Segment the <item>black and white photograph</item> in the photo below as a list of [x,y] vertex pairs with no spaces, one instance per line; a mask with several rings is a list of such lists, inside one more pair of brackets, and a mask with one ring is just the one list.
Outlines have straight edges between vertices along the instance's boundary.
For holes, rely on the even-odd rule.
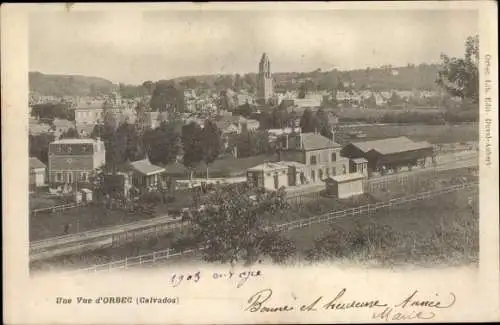
[[[201,3],[184,10],[165,5],[149,10],[99,9],[99,5],[67,4],[48,11],[36,7],[27,14],[27,68],[26,135],[29,165],[25,172],[28,213],[14,218],[27,220],[29,279],[49,274],[62,279],[87,275],[119,278],[135,272],[166,273],[164,286],[193,286],[208,268],[241,269],[239,287],[247,281],[258,294],[243,300],[240,313],[288,311],[286,307],[267,306],[272,291],[256,283],[266,267],[283,269],[331,267],[386,272],[461,269],[479,273],[482,248],[480,194],[498,196],[498,188],[483,191],[480,168],[486,159],[498,167],[496,144],[482,145],[491,124],[482,122],[485,86],[482,76],[484,60],[497,60],[496,52],[486,57],[481,48],[491,35],[481,33],[480,10],[470,7],[402,8],[365,3],[366,7],[294,10],[292,4],[272,7],[234,3],[204,11]],[[438,312],[416,310],[406,318],[373,302],[359,304],[370,308],[365,321],[432,320]],[[334,300],[319,297],[314,304],[326,309],[349,309],[338,300],[347,298],[349,290],[343,289]],[[413,306],[454,305],[455,294],[443,293],[441,303],[413,302]],[[181,277],[174,272],[178,267],[193,271]],[[57,295],[57,304],[71,303],[72,299]],[[211,280],[227,276],[213,273]],[[401,306],[416,298],[417,291]],[[268,322],[283,322],[280,317]]]

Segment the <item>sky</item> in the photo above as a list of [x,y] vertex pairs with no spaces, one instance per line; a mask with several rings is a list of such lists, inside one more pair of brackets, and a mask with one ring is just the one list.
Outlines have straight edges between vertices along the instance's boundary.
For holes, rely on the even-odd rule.
[[103,77],[116,83],[139,84],[146,80],[156,80],[193,75],[257,72],[258,61],[264,51],[270,58],[272,72],[312,71],[318,68],[346,70],[384,65],[405,66],[409,63],[438,63],[441,52],[453,56],[463,56],[465,38],[478,33],[478,13],[470,10],[323,10],[311,11],[303,10],[233,11],[197,10],[175,11],[171,10],[141,11],[77,11],[37,12],[31,14],[29,22],[29,70],[50,74],[71,74]]

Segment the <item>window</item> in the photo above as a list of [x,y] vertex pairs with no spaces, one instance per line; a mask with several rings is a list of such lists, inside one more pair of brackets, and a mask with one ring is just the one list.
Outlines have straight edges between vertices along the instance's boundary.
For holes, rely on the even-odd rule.
[[63,177],[61,172],[57,172],[59,173],[56,173],[56,180],[57,182],[61,182],[63,181]]
[[346,167],[347,166],[343,165],[343,174],[346,174]]
[[326,172],[326,176],[329,177],[330,175],[330,168],[327,167],[325,170]]
[[334,162],[337,160],[336,152],[333,152],[331,155],[331,161]]
[[86,172],[81,172],[80,175],[80,181],[82,181],[86,182],[88,179],[88,173]]
[[323,170],[321,169],[319,169],[318,174],[320,180],[324,179],[323,178]]
[[73,183],[73,176],[72,172],[68,172],[67,175],[67,179],[68,183]]
[[311,165],[315,165],[317,164],[317,160],[315,155],[311,155],[310,158],[310,163]]
[[313,170],[311,170],[311,178],[314,183],[315,180],[315,171]]
[[332,176],[336,176],[336,168],[334,167],[332,167]]

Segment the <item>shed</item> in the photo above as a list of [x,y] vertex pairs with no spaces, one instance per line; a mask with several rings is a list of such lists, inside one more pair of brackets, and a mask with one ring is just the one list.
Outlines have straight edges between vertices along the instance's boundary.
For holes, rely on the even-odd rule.
[[85,189],[81,189],[82,195],[82,197],[83,201],[87,202],[91,202],[92,200],[92,191],[89,189],[83,188]]
[[368,176],[368,161],[367,159],[360,157],[362,158],[355,158],[350,160],[350,173],[359,173]]
[[34,157],[30,157],[29,160],[30,183],[30,185],[35,187],[44,186],[46,182],[45,178],[46,174],[46,165],[41,162],[38,158]]
[[406,166],[428,165],[434,155],[432,145],[424,141],[420,142],[415,142],[406,137],[396,137],[370,141],[350,143],[343,148],[341,152],[342,156],[350,158],[352,160],[358,158],[364,158],[368,161],[367,165],[370,172],[375,172],[383,170],[387,168],[393,169]]
[[358,173],[350,173],[352,174],[347,174],[330,177],[325,180],[326,186],[326,190],[327,194],[331,195],[340,199],[348,198],[352,196],[364,194],[364,189],[363,182],[365,178],[365,175]]

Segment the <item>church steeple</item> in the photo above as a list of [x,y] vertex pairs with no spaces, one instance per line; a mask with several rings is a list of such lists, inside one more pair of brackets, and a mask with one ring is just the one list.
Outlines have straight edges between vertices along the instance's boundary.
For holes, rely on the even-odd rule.
[[271,72],[271,66],[269,58],[265,52],[264,52],[261,57],[259,64],[259,72],[257,78],[257,100],[262,104],[267,103],[274,93],[273,88],[273,82]]

